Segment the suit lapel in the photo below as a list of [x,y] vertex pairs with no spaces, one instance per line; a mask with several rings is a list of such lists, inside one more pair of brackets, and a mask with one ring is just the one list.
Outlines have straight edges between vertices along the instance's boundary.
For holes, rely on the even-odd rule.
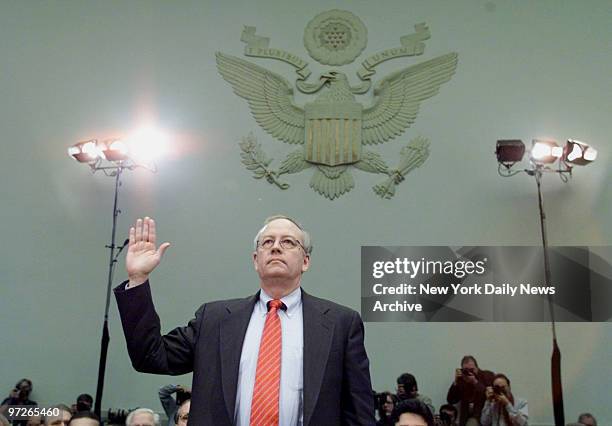
[[326,315],[329,308],[322,306],[317,299],[309,295],[302,290],[303,316],[303,378],[304,382],[303,387],[303,408],[304,426],[308,425],[312,416],[319,394],[330,350],[334,325]]
[[226,308],[228,313],[226,318],[220,323],[220,346],[221,368],[221,376],[223,387],[223,392],[229,419],[233,424],[239,370],[239,366],[243,343],[254,305],[258,299],[259,292],[249,298],[240,300],[230,304]]

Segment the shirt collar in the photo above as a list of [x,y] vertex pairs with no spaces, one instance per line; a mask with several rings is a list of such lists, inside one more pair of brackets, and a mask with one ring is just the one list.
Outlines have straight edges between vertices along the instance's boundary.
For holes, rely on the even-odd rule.
[[[301,305],[302,295],[301,288],[299,285],[295,290],[281,299],[281,300],[285,305],[287,309],[284,311],[290,318]],[[267,313],[267,304],[270,300],[274,299],[266,293],[262,288],[261,288],[258,303],[258,307],[264,314]]]

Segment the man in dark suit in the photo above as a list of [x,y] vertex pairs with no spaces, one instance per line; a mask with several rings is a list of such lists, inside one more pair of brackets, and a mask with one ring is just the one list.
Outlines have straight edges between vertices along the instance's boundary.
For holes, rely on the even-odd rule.
[[312,247],[308,233],[295,220],[282,216],[276,216],[267,220],[255,238],[253,263],[260,279],[260,290],[252,297],[207,303],[200,307],[187,326],[177,328],[164,336],[160,336],[160,322],[153,306],[148,278],[170,244],[164,243],[157,247],[155,223],[151,218],[139,219],[130,230],[126,265],[129,281],[120,285],[115,291],[130,357],[136,370],[150,373],[178,375],[193,371],[192,400],[189,423],[198,426],[235,426],[352,425],[367,426],[375,424],[368,358],[363,344],[364,334],[363,324],[358,312],[308,294],[300,288],[301,276],[309,267]]

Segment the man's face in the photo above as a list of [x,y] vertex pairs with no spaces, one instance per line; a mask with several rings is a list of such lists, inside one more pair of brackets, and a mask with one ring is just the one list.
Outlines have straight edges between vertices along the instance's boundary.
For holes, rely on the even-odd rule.
[[473,360],[468,360],[462,364],[462,370],[468,370],[471,375],[475,375],[478,373],[478,369],[476,365]]
[[180,407],[178,411],[178,416],[177,414],[178,419],[177,426],[185,426],[187,425],[188,417],[190,409],[190,399],[180,406]]
[[421,416],[416,414],[410,413],[404,413],[400,415],[398,422],[396,422],[395,426],[427,426],[426,420]]
[[[285,281],[291,283],[298,281],[301,274],[307,270],[309,266],[310,258],[304,251],[302,247],[298,245],[294,248],[287,249],[282,247],[280,241],[285,238],[296,240],[301,244],[304,244],[302,231],[293,223],[285,219],[278,219],[268,223],[259,238],[259,246],[253,254],[254,266],[259,275],[262,282],[277,280]],[[261,247],[261,243],[268,239],[274,240],[274,244],[268,249]]]
[[56,416],[48,417],[45,422],[45,425],[54,426],[67,426],[72,416],[69,412],[62,410],[60,410],[59,416]]
[[23,380],[18,384],[17,389],[19,390],[19,394],[20,398],[24,399],[28,397],[31,392],[32,388],[29,382],[25,380]]
[[148,413],[137,413],[132,419],[130,425],[127,426],[155,426],[154,419],[152,415]]

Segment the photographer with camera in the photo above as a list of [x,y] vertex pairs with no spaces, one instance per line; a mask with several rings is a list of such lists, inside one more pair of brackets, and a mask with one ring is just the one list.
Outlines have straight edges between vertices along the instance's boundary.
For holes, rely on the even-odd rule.
[[392,420],[392,414],[394,409],[397,402],[397,397],[389,391],[386,391],[381,393],[375,393],[375,404],[378,415],[376,426],[394,426],[394,422]]
[[481,416],[481,422],[482,426],[528,426],[528,405],[526,400],[519,398],[515,398],[511,392],[510,381],[504,374],[496,374],[493,381],[493,385],[486,388],[485,395],[487,399],[483,408]]
[[[160,388],[158,393],[160,401],[168,418],[168,426],[175,426],[176,422],[175,418],[180,406],[186,401],[191,399],[191,389],[182,385],[170,384]],[[176,393],[176,399],[171,396]]]
[[449,404],[445,404],[439,407],[439,415],[433,416],[437,426],[456,426],[457,422],[458,412],[455,406]]
[[447,394],[447,401],[450,405],[459,403],[459,426],[476,426],[480,424],[480,415],[485,402],[485,388],[492,385],[494,373],[490,371],[480,369],[476,360],[472,355],[465,355],[461,361],[461,368],[456,369],[454,382],[450,387]]
[[[24,378],[15,384],[15,388],[11,390],[8,397],[4,399],[0,405],[0,414],[6,414],[9,406],[37,406],[37,402],[30,400],[29,397],[33,387],[32,385],[32,381],[26,378]],[[19,420],[12,423],[16,425],[24,425],[28,422],[25,420]]]

